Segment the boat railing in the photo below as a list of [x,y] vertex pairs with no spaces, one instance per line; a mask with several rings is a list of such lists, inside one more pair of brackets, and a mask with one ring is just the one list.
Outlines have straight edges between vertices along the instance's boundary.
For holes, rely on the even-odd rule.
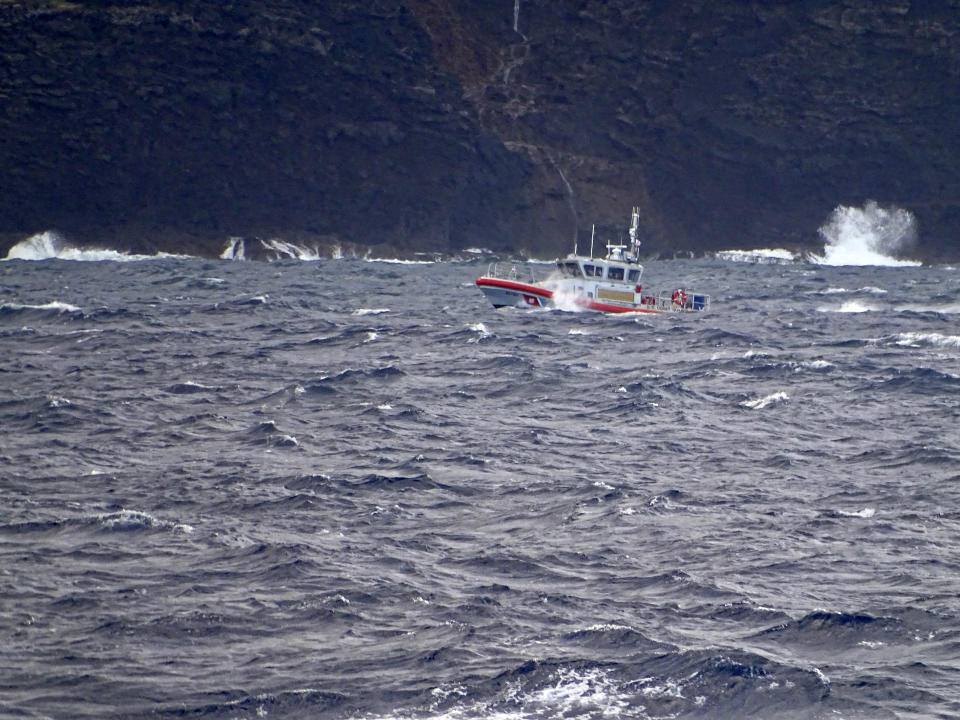
[[693,291],[677,289],[679,290],[665,290],[658,293],[655,298],[656,309],[663,312],[702,311],[709,309],[711,296]]
[[511,262],[493,262],[488,266],[487,276],[500,279],[523,283],[531,284],[535,283],[535,278],[531,267],[525,263]]

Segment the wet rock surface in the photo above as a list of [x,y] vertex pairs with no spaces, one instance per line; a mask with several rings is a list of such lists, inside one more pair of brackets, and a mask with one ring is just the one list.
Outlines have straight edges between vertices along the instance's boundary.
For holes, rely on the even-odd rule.
[[617,237],[632,205],[640,205],[647,252],[664,254],[735,247],[810,246],[834,206],[874,200],[907,208],[918,217],[921,257],[938,260],[960,255],[953,233],[960,215],[960,140],[954,110],[960,103],[959,3],[904,0],[781,3],[660,3],[556,1],[480,4],[459,0],[309,2],[7,2],[0,2],[0,251],[28,233],[55,228],[76,241],[107,243],[135,250],[219,254],[230,236],[279,237],[320,247],[348,244],[401,251],[454,252],[468,246],[548,255],[588,241],[592,222],[604,238]]

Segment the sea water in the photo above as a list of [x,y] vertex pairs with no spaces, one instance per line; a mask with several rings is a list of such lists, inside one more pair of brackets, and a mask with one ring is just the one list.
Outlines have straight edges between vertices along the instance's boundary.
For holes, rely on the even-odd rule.
[[129,261],[0,262],[0,633],[0,714],[6,717],[415,718],[948,718],[960,713],[960,271],[952,267],[737,263],[715,258],[650,262],[644,285],[687,288],[712,295],[709,312],[629,317],[549,310],[492,309],[472,282],[486,267],[477,263],[399,264],[346,259],[263,263],[171,258]]

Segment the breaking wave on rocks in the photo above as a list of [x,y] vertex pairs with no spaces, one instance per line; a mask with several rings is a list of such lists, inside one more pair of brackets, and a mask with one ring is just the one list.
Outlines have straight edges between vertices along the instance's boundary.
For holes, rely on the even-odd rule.
[[916,266],[922,263],[899,258],[916,244],[917,230],[915,217],[907,210],[896,207],[884,208],[874,201],[869,201],[862,207],[838,206],[819,231],[825,242],[824,255],[813,256],[813,262],[826,265],[877,266]]
[[120,262],[190,257],[185,255],[166,253],[158,253],[154,255],[135,254],[107,248],[81,248],[72,244],[55,231],[45,231],[27,238],[9,249],[6,260],[19,260],[38,261],[54,259],[87,262],[111,261]]
[[915,217],[907,210],[896,207],[884,207],[873,201],[869,201],[862,207],[838,206],[819,229],[819,233],[824,242],[823,254],[798,252],[784,249],[727,250],[716,252],[715,257],[721,260],[762,264],[779,264],[800,262],[834,266],[920,266],[920,262],[902,258],[916,245],[918,232]]

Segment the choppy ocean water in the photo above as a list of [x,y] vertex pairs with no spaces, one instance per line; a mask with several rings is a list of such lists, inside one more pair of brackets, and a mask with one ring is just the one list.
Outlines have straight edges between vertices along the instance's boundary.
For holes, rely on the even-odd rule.
[[168,259],[137,262],[0,262],[0,634],[0,716],[102,719],[106,717],[521,719],[536,718],[953,718],[960,711],[960,271],[946,267],[836,267],[803,264],[765,265],[709,260],[649,262],[644,285],[689,286],[713,294],[708,314],[630,317],[551,311],[493,310],[472,283],[486,266],[466,263],[407,265],[350,260],[264,263]]

